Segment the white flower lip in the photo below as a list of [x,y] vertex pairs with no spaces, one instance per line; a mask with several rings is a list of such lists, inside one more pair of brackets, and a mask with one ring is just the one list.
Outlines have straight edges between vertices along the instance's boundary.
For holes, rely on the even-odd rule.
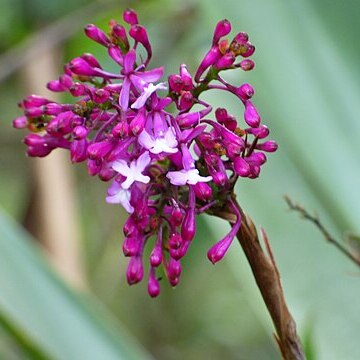
[[178,186],[184,185],[187,184],[194,185],[199,182],[208,182],[212,180],[212,176],[209,176],[203,177],[199,175],[199,171],[197,169],[191,168],[193,169],[185,170],[185,169],[178,171],[171,171],[167,173],[166,177],[170,180],[171,184]]

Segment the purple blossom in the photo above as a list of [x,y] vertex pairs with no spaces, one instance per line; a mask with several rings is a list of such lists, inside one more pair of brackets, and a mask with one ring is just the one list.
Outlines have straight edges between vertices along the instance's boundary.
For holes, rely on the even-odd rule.
[[129,189],[125,189],[118,181],[114,180],[112,184],[108,189],[108,192],[107,190],[108,195],[106,198],[106,202],[113,204],[121,204],[128,213],[133,213],[134,209],[131,205],[130,202],[131,193]]
[[151,160],[149,153],[146,151],[135,160],[134,160],[128,165],[127,161],[121,159],[116,161],[112,164],[112,168],[117,172],[127,178],[121,185],[123,189],[127,190],[136,181],[146,184],[150,182],[150,177],[142,174],[146,167],[150,164]]
[[135,63],[136,59],[136,54],[135,50],[130,50],[124,57],[123,61],[124,65],[122,73],[124,76],[122,87],[119,98],[119,103],[124,111],[128,108],[131,86],[135,86],[135,88],[141,92],[140,96],[137,99],[132,105],[133,108],[138,109],[142,107],[150,96],[154,92],[159,89],[167,89],[163,82],[157,85],[153,85],[153,82],[158,81],[163,75],[164,70],[162,67],[148,71],[144,71],[134,70]]
[[[150,246],[148,289],[150,296],[155,297],[161,292],[157,273],[161,265],[171,286],[176,286],[180,280],[182,269],[181,260],[186,254],[196,235],[196,216],[203,213],[210,213],[215,205],[218,210],[231,212],[236,219],[230,232],[207,252],[211,263],[219,262],[225,255],[241,225],[240,213],[232,200],[234,187],[239,178],[256,179],[267,160],[265,153],[277,151],[277,142],[267,139],[270,130],[261,122],[260,115],[253,102],[254,90],[250,84],[231,84],[221,76],[224,71],[251,71],[255,63],[249,58],[255,50],[246,33],[240,32],[230,41],[222,38],[231,32],[231,23],[224,19],[216,25],[210,47],[193,76],[184,63],[180,65],[179,74],[169,74],[168,85],[161,81],[165,68],[147,69],[153,52],[146,30],[139,22],[136,12],[129,9],[123,13],[123,19],[130,27],[128,31],[114,20],[110,21],[109,36],[93,24],[86,26],[85,32],[88,37],[107,49],[107,53],[120,69],[115,73],[107,72],[92,54],[83,54],[71,60],[64,68],[64,73],[57,79],[49,82],[48,88],[55,92],[66,92],[75,98],[73,103],[61,104],[40,96],[30,95],[19,104],[24,114],[13,121],[13,126],[18,129],[28,129],[31,133],[26,135],[24,141],[29,156],[44,157],[57,148],[68,149],[73,163],[86,161],[88,173],[106,182],[112,181],[107,191],[106,202],[121,205],[129,214],[124,226],[123,254],[130,258],[126,275],[129,285],[140,282],[144,276],[144,246]],[[224,108],[213,109],[212,105],[203,100],[203,92],[216,90],[225,92],[244,105],[243,125]],[[146,50],[145,61],[139,51],[139,44]],[[157,92],[168,89],[168,93],[163,97]],[[175,112],[167,110],[171,104]]]
[[149,151],[154,154],[159,154],[163,152],[170,154],[178,152],[177,145],[178,147],[178,142],[175,135],[173,127],[169,127],[166,132],[156,137],[151,135],[144,129],[140,134],[138,140],[139,144]]

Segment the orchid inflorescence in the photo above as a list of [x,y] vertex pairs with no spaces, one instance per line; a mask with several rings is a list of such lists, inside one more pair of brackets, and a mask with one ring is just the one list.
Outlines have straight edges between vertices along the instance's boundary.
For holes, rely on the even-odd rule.
[[[229,233],[207,251],[209,260],[214,264],[223,258],[241,225],[241,216],[232,196],[235,183],[239,177],[257,178],[266,159],[264,152],[274,152],[277,148],[275,141],[264,141],[270,131],[260,121],[260,117],[251,100],[255,90],[248,83],[240,86],[231,85],[220,76],[221,71],[232,69],[247,71],[254,69],[254,62],[249,59],[255,49],[244,32],[239,33],[230,41],[222,38],[231,32],[231,23],[226,20],[220,21],[215,28],[211,47],[201,62],[193,77],[183,63],[178,74],[169,75],[167,84],[159,81],[165,72],[163,67],[147,70],[153,52],[145,27],[140,25],[135,11],[128,9],[123,13],[123,19],[130,27],[129,32],[114,20],[109,22],[110,30],[108,35],[94,25],[86,25],[85,32],[87,36],[107,49],[109,57],[121,68],[117,74],[104,70],[96,58],[87,53],[73,59],[64,67],[64,73],[58,80],[50,81],[47,86],[52,92],[67,92],[77,99],[74,104],[61,104],[33,94],[19,103],[25,114],[13,120],[14,128],[27,128],[32,132],[24,138],[28,156],[44,157],[56,148],[68,149],[73,163],[86,161],[88,173],[105,181],[113,181],[107,190],[106,202],[121,205],[130,214],[123,228],[125,238],[123,244],[124,255],[130,258],[127,270],[127,280],[130,285],[140,282],[144,276],[143,255],[145,245],[153,239],[149,270],[148,291],[153,298],[160,293],[158,267],[163,264],[165,275],[173,287],[178,284],[182,268],[181,260],[187,252],[196,232],[196,215],[226,206],[234,215],[235,221]],[[210,116],[213,110],[211,105],[200,99],[202,93],[210,90],[225,91],[234,94],[244,105],[245,128],[240,128],[235,117],[224,108],[216,108],[214,120]],[[171,106],[176,109],[176,113],[165,110]],[[168,89],[166,96],[158,93]]]

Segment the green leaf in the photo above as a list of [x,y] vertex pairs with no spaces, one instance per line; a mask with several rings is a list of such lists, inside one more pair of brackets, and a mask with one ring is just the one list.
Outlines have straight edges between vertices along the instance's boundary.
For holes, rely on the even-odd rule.
[[20,329],[16,327],[14,323],[10,321],[0,312],[0,327],[6,334],[12,338],[16,344],[19,350],[30,359],[35,360],[49,360],[51,359],[48,354],[45,354],[42,349],[41,349]]
[[[45,353],[52,359],[99,359],[103,360],[136,359],[147,359],[151,358],[129,336],[96,301],[88,296],[81,298],[64,285],[49,267],[26,233],[9,218],[0,212],[0,311],[2,323],[17,340],[21,342],[23,349],[39,349],[38,354]],[[23,339],[29,339],[37,345],[31,346],[28,340]]]

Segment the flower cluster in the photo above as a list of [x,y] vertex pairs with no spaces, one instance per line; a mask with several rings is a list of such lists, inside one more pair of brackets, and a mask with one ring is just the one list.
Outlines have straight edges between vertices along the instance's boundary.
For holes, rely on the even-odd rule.
[[[277,148],[275,141],[264,141],[270,130],[260,122],[260,117],[251,100],[255,90],[249,84],[231,85],[220,76],[221,72],[231,69],[246,71],[253,69],[255,63],[249,59],[256,48],[249,42],[247,33],[240,32],[231,41],[222,38],[231,32],[231,23],[226,20],[220,21],[215,28],[211,47],[192,76],[184,64],[180,66],[179,73],[170,75],[167,83],[159,82],[163,75],[164,68],[147,69],[153,53],[146,29],[139,24],[136,12],[128,9],[123,14],[123,20],[130,26],[128,31],[114,20],[109,23],[110,29],[108,35],[94,25],[86,25],[85,32],[88,37],[103,46],[112,60],[119,66],[119,72],[113,73],[104,70],[96,58],[87,53],[73,59],[64,67],[64,73],[58,79],[48,83],[48,89],[55,92],[66,92],[76,98],[74,103],[64,105],[36,95],[27,96],[20,104],[25,114],[13,120],[14,128],[27,128],[32,132],[24,138],[28,156],[44,157],[57,148],[69,149],[72,163],[86,162],[89,174],[110,183],[105,201],[112,204],[120,204],[130,214],[124,226],[123,253],[130,258],[127,270],[127,280],[130,285],[140,282],[144,274],[143,254],[145,245],[151,246],[148,285],[148,293],[155,298],[159,293],[158,268],[162,265],[167,279],[173,287],[178,284],[182,268],[181,260],[187,252],[196,233],[196,215],[226,206],[235,216],[236,222],[229,233],[208,251],[208,258],[213,264],[222,259],[241,225],[240,212],[232,200],[233,187],[239,177],[257,178],[266,159],[265,152],[274,152]],[[232,94],[243,103],[245,127],[239,127],[237,119],[223,108],[212,109],[211,105],[200,99],[202,93],[209,90],[224,91]],[[167,110],[171,106],[176,112]]]

